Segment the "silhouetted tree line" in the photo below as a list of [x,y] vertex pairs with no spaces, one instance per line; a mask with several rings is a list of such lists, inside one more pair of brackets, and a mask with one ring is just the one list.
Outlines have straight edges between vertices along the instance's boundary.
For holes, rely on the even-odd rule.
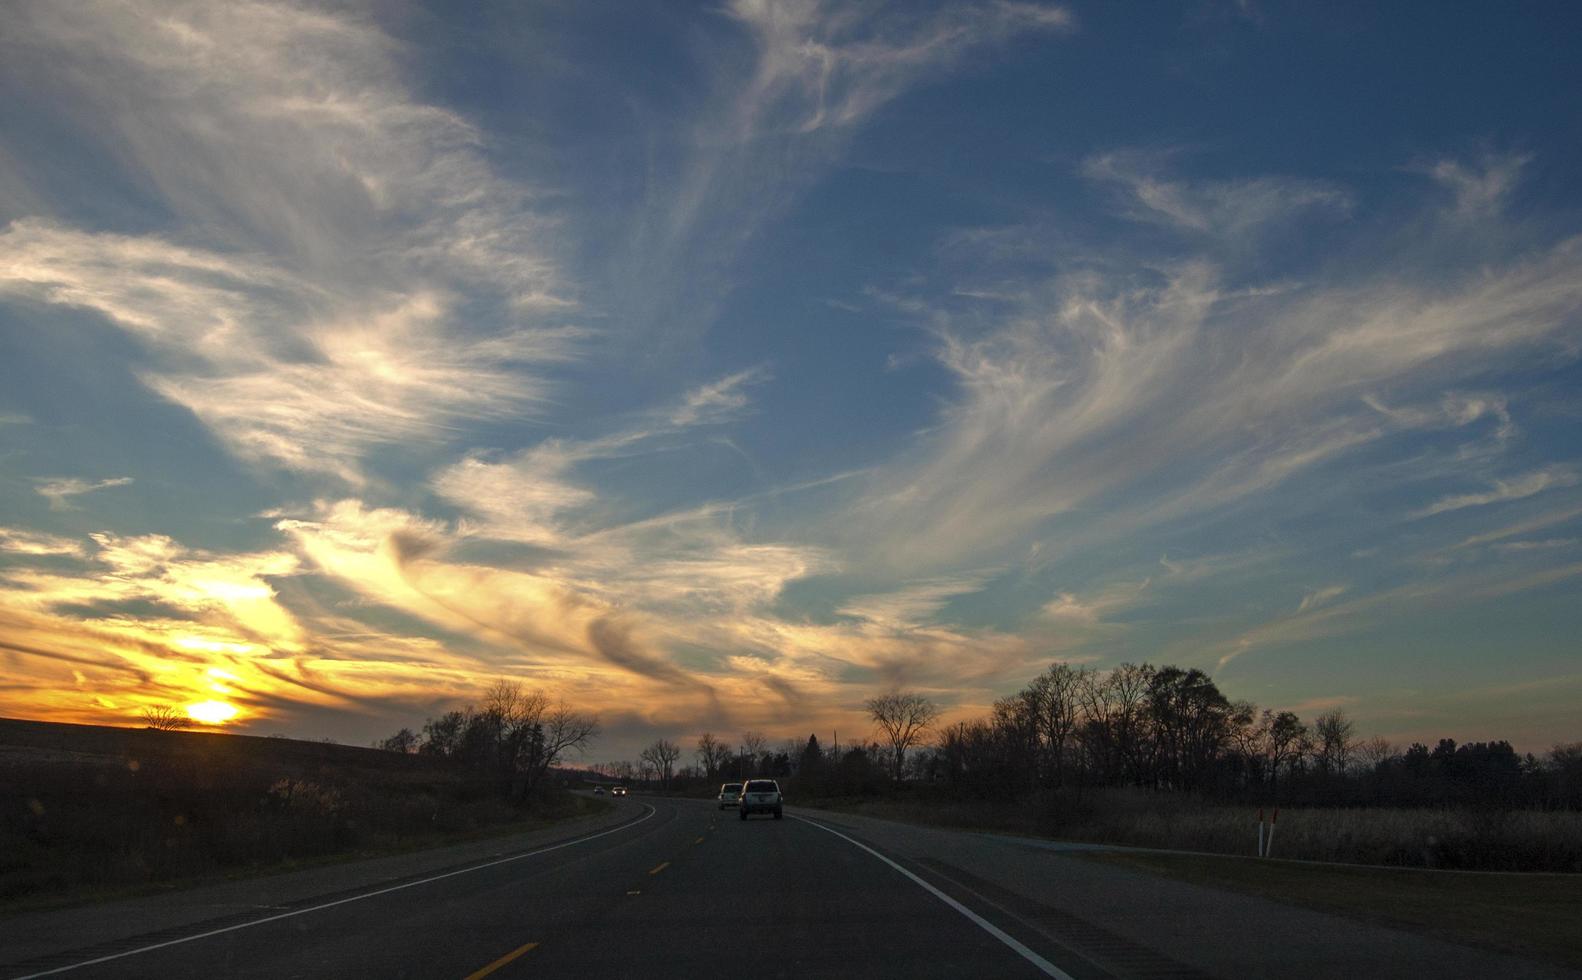
[[638,759],[599,763],[589,767],[590,771],[602,779],[642,785],[651,789],[677,789],[694,792],[721,782],[764,776],[785,778],[793,772],[797,743],[788,741],[772,748],[766,735],[754,731],[742,733],[740,746],[719,739],[712,732],[704,732],[697,739],[694,754],[697,764],[675,767],[683,752],[679,745],[663,737],[640,751]]
[[[687,792],[711,791],[720,783],[757,777],[790,778],[789,791],[799,797],[860,796],[918,783],[955,798],[1014,801],[1036,794],[1104,786],[1145,788],[1262,805],[1486,806],[1582,809],[1582,742],[1557,746],[1543,757],[1519,753],[1507,742],[1413,744],[1401,750],[1381,738],[1359,738],[1354,722],[1337,708],[1306,722],[1295,713],[1228,699],[1201,670],[1127,663],[1106,672],[1057,662],[1021,690],[996,702],[988,716],[939,727],[937,707],[921,694],[896,691],[865,702],[880,738],[825,747],[816,735],[772,745],[763,733],[748,731],[734,745],[707,731],[696,738],[693,764],[676,767],[683,750],[668,739],[655,740],[636,760],[596,764],[590,770],[605,779]],[[431,719],[421,733],[399,733],[387,747],[474,760],[544,758],[530,729],[525,744],[506,736],[523,728],[494,721],[497,697],[484,706]]]
[[936,733],[933,745],[908,759],[912,776],[976,799],[1014,799],[1035,791],[1088,786],[1135,786],[1231,799],[1330,805],[1491,805],[1582,808],[1582,743],[1558,746],[1544,758],[1519,754],[1505,741],[1459,745],[1445,738],[1432,749],[1416,743],[1400,752],[1382,739],[1358,739],[1353,722],[1340,710],[1327,711],[1308,724],[1292,712],[1261,709],[1248,701],[1230,701],[1202,670],[1128,663],[1106,672],[1057,662],[1021,691],[997,701],[988,717],[953,724]]
[[569,752],[583,752],[598,735],[597,718],[580,713],[562,702],[553,702],[543,692],[525,690],[519,683],[501,680],[487,691],[481,703],[428,718],[419,734],[405,728],[379,743],[378,747],[397,752],[412,752],[444,758],[498,780],[502,792],[514,803],[521,803],[542,789],[552,768]]

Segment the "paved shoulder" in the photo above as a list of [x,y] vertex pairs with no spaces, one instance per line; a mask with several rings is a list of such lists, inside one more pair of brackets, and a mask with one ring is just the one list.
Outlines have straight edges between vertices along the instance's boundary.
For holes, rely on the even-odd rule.
[[797,812],[873,845],[1000,924],[1074,974],[1086,970],[1114,976],[1418,977],[1427,974],[1440,978],[1578,978],[1582,973],[1258,898],[1079,860],[1065,853],[1012,838],[915,826],[843,813],[799,808]]

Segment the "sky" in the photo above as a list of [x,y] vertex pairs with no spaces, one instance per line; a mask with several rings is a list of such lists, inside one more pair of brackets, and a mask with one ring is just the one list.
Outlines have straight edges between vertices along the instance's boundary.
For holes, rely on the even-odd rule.
[[477,698],[498,677],[514,678],[601,716],[600,758],[630,757],[655,736],[864,734],[863,700],[898,687],[928,694],[954,719],[980,714],[1057,660],[1102,670],[1130,660],[1204,669],[1228,696],[1310,717],[1335,707],[1392,741],[1504,738],[1529,751],[1582,735],[1582,133],[1577,5],[864,2],[234,3],[22,0],[0,25],[0,716],[136,725],[145,707],[171,704],[237,731],[365,742]]

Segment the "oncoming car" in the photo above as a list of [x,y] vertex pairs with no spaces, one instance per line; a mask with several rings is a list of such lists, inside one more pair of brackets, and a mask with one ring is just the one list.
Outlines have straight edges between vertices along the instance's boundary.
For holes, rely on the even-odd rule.
[[739,803],[739,819],[744,820],[753,813],[771,813],[776,820],[782,818],[783,799],[777,782],[771,779],[755,779],[747,782],[743,788]]
[[603,786],[595,786],[593,789],[593,795],[605,795],[605,790]]
[[721,785],[717,798],[719,809],[723,810],[729,807],[739,806],[739,801],[742,794],[742,783],[726,783]]
[[611,795],[623,797],[628,795],[628,791],[625,786],[617,785],[611,791]]

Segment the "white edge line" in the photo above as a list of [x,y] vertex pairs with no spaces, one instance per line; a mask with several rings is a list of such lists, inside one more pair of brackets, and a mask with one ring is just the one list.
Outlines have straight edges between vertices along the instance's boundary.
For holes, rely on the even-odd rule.
[[318,911],[433,882],[568,847],[631,828],[647,820],[657,812],[655,808],[645,803],[649,811],[638,819],[601,832],[472,866],[301,909],[294,910],[238,924],[161,942],[138,948],[14,978],[12,980],[27,980],[65,972],[159,949]]
[[1017,953],[1046,975],[1061,980],[1076,980],[1069,975],[1019,941],[930,883],[884,855],[857,840],[818,822],[789,813],[792,818],[837,836],[882,861],[964,916]]

